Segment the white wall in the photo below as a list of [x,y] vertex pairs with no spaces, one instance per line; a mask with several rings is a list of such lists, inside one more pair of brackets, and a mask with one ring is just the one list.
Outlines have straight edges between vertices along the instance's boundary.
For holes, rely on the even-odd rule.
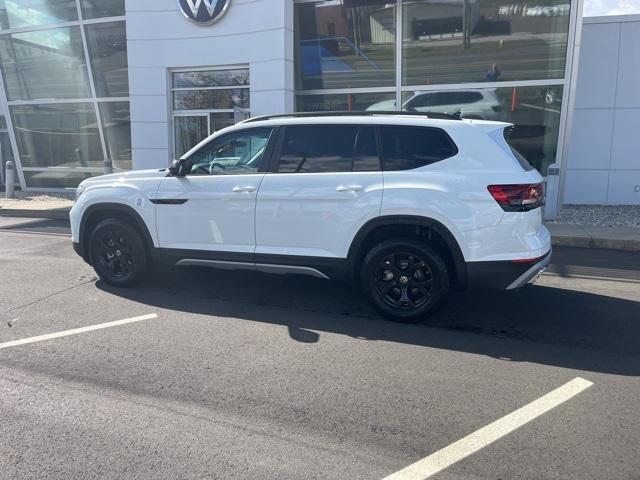
[[128,54],[131,104],[133,163],[134,169],[165,167],[173,156],[170,150],[171,126],[170,119],[169,70],[175,68],[236,65],[241,64],[250,65],[251,114],[256,115],[294,111],[293,35],[293,8],[291,0],[233,0],[226,15],[214,25],[200,26],[183,17],[175,0],[126,0]]
[[588,17],[583,20],[582,37],[574,116],[570,140],[564,200],[565,204],[640,204],[640,14],[608,17]]

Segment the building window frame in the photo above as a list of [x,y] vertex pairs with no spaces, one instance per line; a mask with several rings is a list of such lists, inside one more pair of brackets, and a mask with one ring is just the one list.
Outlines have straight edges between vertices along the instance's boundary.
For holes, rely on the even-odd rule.
[[[168,70],[167,80],[168,90],[167,100],[168,104],[168,111],[170,112],[169,133],[170,156],[172,160],[177,157],[176,152],[177,147],[175,138],[176,118],[193,117],[207,117],[207,137],[216,132],[214,131],[211,119],[212,114],[230,114],[234,115],[233,124],[249,117],[251,109],[250,101],[251,89],[251,73],[249,64],[233,64],[231,65],[222,65],[174,68]],[[246,108],[221,108],[199,109],[176,109],[174,101],[174,93],[182,91],[208,91],[237,90],[240,89],[246,89],[249,94],[249,106]],[[212,71],[228,71],[230,70],[246,70],[248,77],[248,84],[239,86],[219,86],[197,87],[174,87],[173,80],[174,74],[179,73],[201,72]]]
[[[108,158],[108,150],[106,136],[103,126],[100,104],[115,102],[130,102],[130,97],[98,97],[96,92],[94,74],[87,41],[86,26],[90,25],[120,22],[126,25],[126,15],[92,18],[84,18],[82,7],[82,0],[75,0],[78,19],[71,21],[4,29],[0,30],[0,35],[44,31],[66,27],[78,27],[81,33],[82,49],[85,59],[90,90],[90,96],[78,99],[52,99],[30,100],[16,100],[8,101],[7,93],[2,69],[0,69],[0,102],[7,106],[5,115],[13,157],[14,165],[21,190],[26,191],[61,192],[69,189],[60,188],[28,187],[24,172],[47,172],[92,173],[101,174],[105,173],[106,169],[91,167],[23,167],[17,141],[16,133],[11,111],[11,106],[20,106],[73,103],[91,103],[96,117],[101,149],[105,162]],[[121,171],[117,168],[113,168],[114,172]]]
[[[568,149],[570,133],[572,128],[580,45],[575,43],[581,37],[582,15],[585,0],[568,0],[570,5],[566,55],[564,67],[564,77],[560,78],[508,81],[443,84],[403,85],[402,73],[404,64],[403,51],[404,27],[403,23],[405,2],[410,0],[395,0],[395,85],[390,87],[345,88],[331,89],[294,89],[294,111],[298,111],[298,97],[305,95],[355,94],[360,93],[395,92],[395,110],[401,111],[403,93],[419,90],[423,92],[468,89],[535,87],[552,87],[561,86],[563,90],[555,162],[552,166],[560,171],[559,189],[547,192],[547,207],[544,218],[555,218],[558,207],[562,202],[566,180]],[[320,3],[327,0],[293,0],[295,9],[296,5]],[[296,31],[296,14],[294,10],[293,30]],[[548,172],[541,172],[545,179]],[[294,40],[298,37],[292,33]],[[295,86],[298,80],[294,79]],[[294,74],[298,75],[297,69]]]

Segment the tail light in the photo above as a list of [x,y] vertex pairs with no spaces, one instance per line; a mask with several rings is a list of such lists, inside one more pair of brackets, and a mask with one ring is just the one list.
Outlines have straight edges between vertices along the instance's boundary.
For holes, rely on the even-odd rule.
[[511,212],[526,212],[541,207],[544,202],[544,183],[538,183],[540,184],[497,185],[488,186],[488,190],[504,211]]

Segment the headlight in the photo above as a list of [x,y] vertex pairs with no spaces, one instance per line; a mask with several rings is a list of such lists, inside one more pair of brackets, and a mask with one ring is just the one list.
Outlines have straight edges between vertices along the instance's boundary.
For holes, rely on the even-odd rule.
[[75,195],[76,202],[77,201],[85,190],[86,188],[87,187],[81,184],[77,187]]

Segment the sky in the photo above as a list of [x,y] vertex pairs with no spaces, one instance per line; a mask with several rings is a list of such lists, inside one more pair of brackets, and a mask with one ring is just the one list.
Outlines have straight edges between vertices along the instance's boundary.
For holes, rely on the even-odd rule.
[[640,14],[640,0],[585,0],[584,9],[584,16],[618,15],[631,14]]

